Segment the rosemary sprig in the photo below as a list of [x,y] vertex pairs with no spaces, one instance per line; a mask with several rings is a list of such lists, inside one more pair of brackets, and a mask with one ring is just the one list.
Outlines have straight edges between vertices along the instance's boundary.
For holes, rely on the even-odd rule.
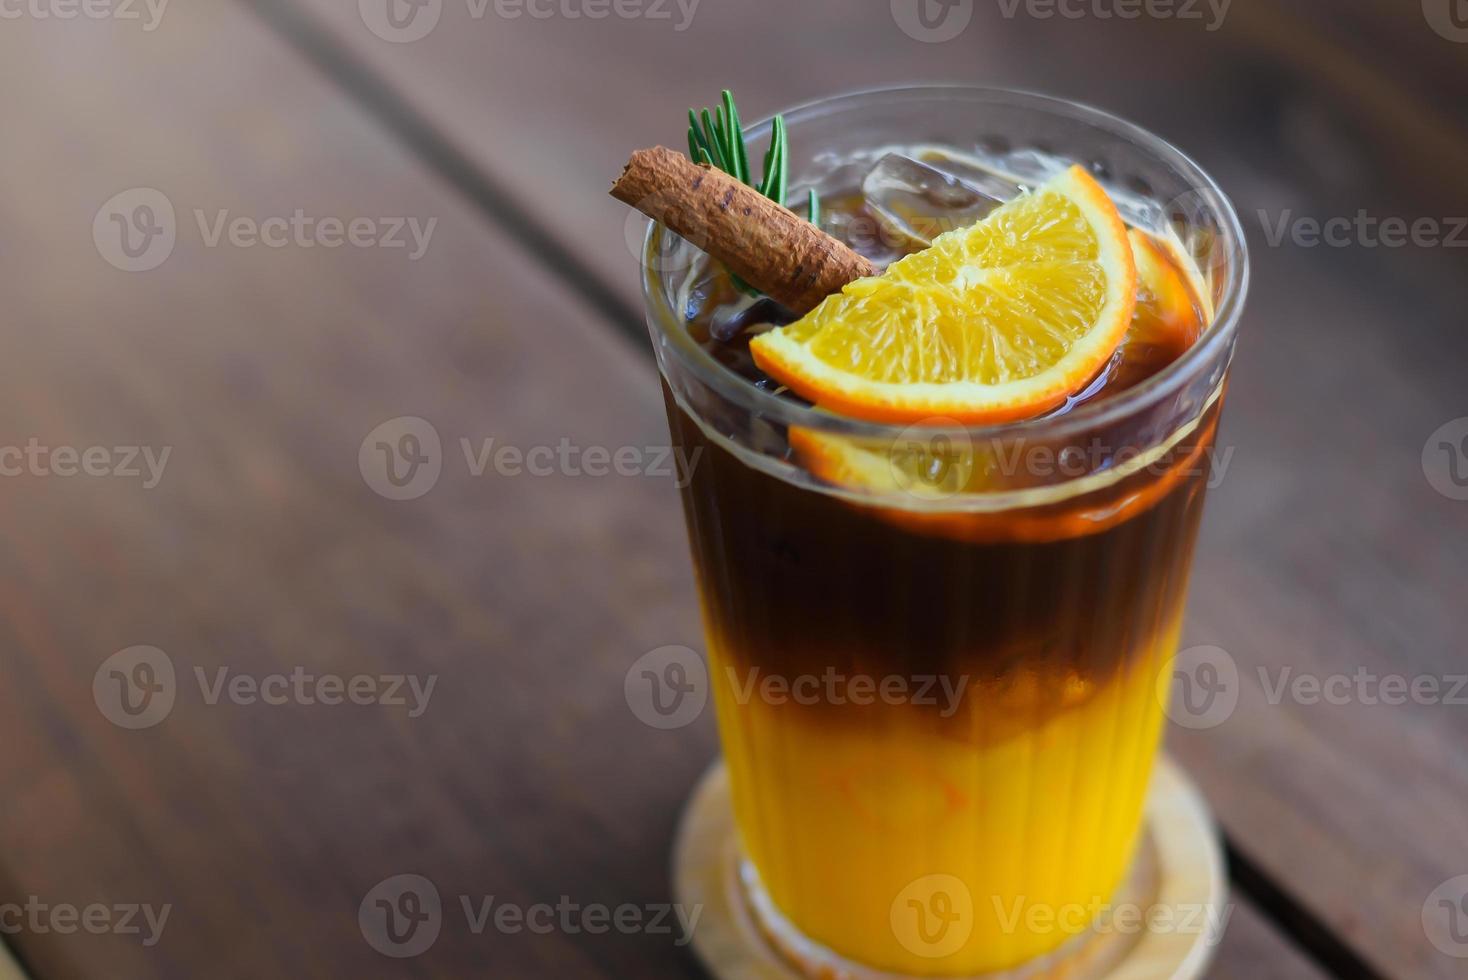
[[[721,93],[721,104],[712,114],[707,107],[697,113],[690,108],[688,134],[689,156],[696,163],[705,163],[724,171],[745,184],[756,187],[759,193],[783,206],[788,192],[788,136],[783,116],[777,114],[772,121],[771,142],[763,164],[763,177],[758,186],[752,182],[748,154],[739,113],[731,92],[726,89]],[[820,204],[816,190],[809,190],[808,219],[812,224],[819,224]],[[731,273],[732,280],[739,289],[752,295],[759,292]]]
[[[744,183],[754,187],[763,195],[784,206],[788,189],[788,134],[783,116],[776,115],[773,120],[770,146],[763,163],[763,177],[757,185],[752,181],[747,148],[738,111],[731,92],[723,90],[720,105],[714,112],[706,108],[698,112],[689,109],[688,145],[690,158],[699,163],[705,163],[724,171]],[[819,223],[820,206],[817,194],[813,188],[809,193],[808,218],[813,223]]]

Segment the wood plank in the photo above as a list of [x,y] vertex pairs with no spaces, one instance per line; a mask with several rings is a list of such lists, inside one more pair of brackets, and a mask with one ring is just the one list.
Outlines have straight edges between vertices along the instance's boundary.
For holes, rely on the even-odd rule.
[[666,13],[667,17],[566,18],[555,11],[581,9],[581,1],[451,0],[419,5],[408,34],[385,27],[353,0],[244,0],[287,19],[309,10],[506,188],[555,227],[579,229],[566,244],[637,305],[637,280],[621,252],[605,245],[620,238],[626,212],[603,195],[633,146],[683,143],[684,112],[692,102],[710,103],[721,87],[735,87],[747,119],[836,92],[924,79],[998,85],[1049,92],[1101,105],[1171,138],[1239,194],[1242,181],[1345,194],[1353,207],[1381,206],[1430,187],[1425,213],[1441,213],[1441,197],[1468,206],[1455,175],[1468,165],[1464,101],[1444,97],[1467,77],[1468,47],[1435,35],[1417,5],[1303,3],[1287,9],[1229,2],[1220,23],[1205,3],[1177,5],[1198,11],[1197,18],[1136,20],[1026,16],[1026,0],[1009,16],[999,4],[976,4],[969,25],[952,41],[925,44],[900,30],[888,5],[822,0],[799,4],[691,2],[687,18],[676,3],[629,3],[630,10]]
[[[664,433],[652,377],[508,241],[462,216],[463,206],[255,24],[226,6],[178,7],[153,38],[114,37],[103,24],[21,24],[0,38],[0,78],[48,98],[7,102],[9,128],[48,134],[4,148],[11,177],[29,193],[3,201],[10,316],[0,338],[11,376],[0,396],[8,444],[172,447],[161,482],[24,476],[3,480],[3,665],[0,773],[0,899],[79,905],[143,902],[172,908],[158,944],[144,948],[135,936],[21,932],[16,943],[43,977],[416,976],[694,976],[692,964],[662,936],[474,935],[461,917],[447,917],[435,946],[413,960],[384,960],[358,931],[357,907],[377,882],[408,872],[427,876],[453,913],[455,898],[646,905],[666,900],[665,855],[678,806],[712,750],[708,722],[671,734],[642,727],[620,702],[622,673],[640,651],[669,642],[698,643],[680,522],[665,480],[475,477],[454,461],[456,435],[520,445],[656,445]],[[417,263],[394,251],[205,247],[191,209],[240,215],[437,216],[436,237]],[[190,675],[223,667],[255,677],[299,667],[322,674],[434,673],[441,683],[422,718],[367,706],[209,704]],[[372,494],[357,467],[358,444],[376,422],[412,411],[433,420],[445,441],[445,473],[426,497],[395,503]],[[175,249],[156,270],[129,274],[110,267],[94,249],[90,224],[101,201],[133,185],[160,188],[180,215]],[[180,676],[174,709],[154,727],[129,732],[112,724],[92,700],[95,673],[113,652],[142,642],[165,650]],[[1226,948],[1233,957],[1256,942],[1243,934]]]
[[[25,475],[0,480],[0,745],[0,901],[171,905],[160,940],[24,929],[10,940],[41,977],[691,976],[691,961],[668,935],[471,932],[458,899],[644,906],[667,901],[668,844],[679,804],[714,750],[710,723],[666,733],[642,725],[623,702],[624,672],[648,648],[699,641],[682,524],[670,480],[634,477],[470,475],[458,438],[516,446],[643,447],[667,443],[655,376],[616,339],[582,325],[587,315],[509,239],[490,230],[247,12],[228,4],[171,6],[157,32],[129,34],[106,22],[11,21],[0,35],[0,77],[13,94],[0,111],[10,138],[0,150],[15,192],[0,201],[8,312],[0,339],[8,380],[0,391],[1,445],[173,447],[161,481]],[[260,219],[272,215],[438,218],[428,253],[411,262],[401,249],[206,246],[194,210]],[[242,674],[433,675],[439,682],[421,718],[387,705],[209,703],[193,672]],[[424,498],[394,502],[372,492],[358,468],[359,445],[378,422],[410,413],[431,420],[443,438],[443,475]],[[446,920],[436,945],[415,959],[388,960],[364,941],[357,910],[376,883],[405,872],[428,876],[442,895]],[[140,185],[162,190],[177,210],[177,245],[151,272],[124,273],[105,262],[92,242],[93,215],[115,192]],[[125,731],[94,703],[94,675],[111,654],[138,643],[165,650],[177,670],[176,704],[156,727]]]
[[1233,908],[1225,940],[1219,947],[1207,976],[1219,980],[1323,980],[1327,975],[1319,970],[1301,952],[1284,941],[1267,921],[1247,903],[1239,903]]
[[1468,291],[1447,249],[1308,248],[1269,241],[1270,224],[1283,218],[1399,214],[1448,218],[1468,205],[1441,173],[1461,173],[1468,154],[1458,121],[1464,102],[1436,96],[1468,51],[1434,34],[1410,4],[1388,16],[1366,8],[1300,4],[1281,14],[1240,3],[1216,34],[1195,22],[1011,20],[982,7],[960,40],[922,44],[896,30],[885,4],[700,5],[688,30],[650,19],[507,19],[446,2],[434,31],[412,43],[390,43],[373,34],[347,0],[304,0],[303,5],[545,224],[601,279],[617,284],[628,308],[637,308],[635,264],[624,245],[626,217],[603,191],[632,146],[679,141],[683,108],[730,85],[750,116],[825,93],[921,76],[995,83],[1080,95],[1168,135],[1223,180],[1245,215],[1255,255],[1255,285],[1224,429],[1232,466],[1210,503],[1195,579],[1187,642],[1226,647],[1243,675],[1243,702],[1231,722],[1207,733],[1175,732],[1174,744],[1207,787],[1226,825],[1276,878],[1383,969],[1409,976],[1454,977],[1459,965],[1427,944],[1420,923],[1421,904],[1436,885],[1468,868],[1459,815],[1468,803],[1468,776],[1457,748],[1468,733],[1468,716],[1442,705],[1268,703],[1258,671],[1276,683],[1282,669],[1321,678],[1366,671],[1441,678],[1456,672],[1467,620],[1458,597],[1468,576],[1468,511],[1429,488],[1419,458],[1436,427],[1463,414],[1460,381],[1468,343],[1458,324]]

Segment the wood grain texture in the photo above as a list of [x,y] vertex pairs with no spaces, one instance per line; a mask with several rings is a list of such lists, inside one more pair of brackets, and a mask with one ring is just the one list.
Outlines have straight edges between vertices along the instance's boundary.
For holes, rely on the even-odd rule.
[[[103,22],[9,23],[0,40],[0,77],[16,96],[0,111],[13,138],[0,151],[16,188],[0,202],[7,299],[0,445],[173,447],[162,481],[147,491],[136,480],[19,476],[0,480],[0,745],[0,901],[172,904],[160,942],[145,949],[136,936],[24,931],[9,938],[39,977],[680,976],[692,963],[667,935],[472,932],[458,899],[641,906],[667,901],[667,851],[677,808],[714,750],[710,722],[669,733],[643,726],[623,701],[623,674],[643,651],[668,643],[700,644],[677,497],[667,478],[472,475],[458,445],[653,447],[667,444],[654,373],[589,319],[511,240],[466,218],[463,201],[431,180],[331,87],[238,7],[212,4],[171,7],[156,33],[120,36]],[[429,250],[415,262],[396,249],[206,246],[192,209],[260,219],[272,215],[438,218]],[[420,718],[392,706],[209,703],[194,670],[260,676],[302,668],[317,675],[435,674],[438,687]],[[410,871],[433,880],[445,904],[443,934],[417,959],[391,960],[370,949],[358,927],[358,905],[379,880]],[[424,498],[391,502],[370,490],[358,468],[358,446],[378,422],[410,413],[431,421],[443,438],[444,473]],[[104,263],[92,241],[93,213],[121,188],[156,187],[178,210],[175,251],[152,272],[124,273]],[[178,672],[177,703],[158,726],[133,732],[112,725],[93,702],[93,675],[110,654],[137,643],[165,650]]]
[[[1450,248],[1382,248],[1356,238],[1346,247],[1298,244],[1296,219],[1392,215],[1440,221],[1468,212],[1460,178],[1466,153],[1460,92],[1468,47],[1435,34],[1418,5],[1236,4],[1216,32],[1200,21],[1043,20],[981,4],[958,40],[922,44],[898,31],[885,3],[701,4],[684,30],[676,20],[504,17],[446,3],[436,29],[413,43],[388,43],[366,28],[354,2],[306,0],[302,3],[548,227],[558,228],[585,268],[618,286],[627,308],[637,308],[636,267],[627,254],[628,217],[597,196],[630,147],[679,138],[686,108],[732,86],[747,117],[831,92],[923,78],[1043,89],[1102,105],[1169,137],[1219,178],[1240,207],[1253,249],[1256,274],[1222,437],[1229,464],[1211,500],[1196,568],[1187,642],[1223,646],[1240,669],[1243,701],[1232,719],[1212,732],[1176,731],[1174,748],[1199,776],[1229,829],[1309,908],[1385,970],[1402,976],[1453,977],[1461,967],[1424,940],[1421,905],[1438,883],[1468,870],[1468,843],[1460,832],[1468,781],[1458,748],[1468,731],[1468,715],[1445,704],[1387,705],[1353,693],[1343,705],[1266,697],[1282,678],[1401,674],[1409,679],[1459,674],[1468,619],[1458,599],[1468,578],[1468,507],[1435,493],[1424,478],[1421,453],[1437,426],[1466,413],[1460,380],[1468,353],[1460,312],[1468,298],[1459,253]],[[778,23],[754,50],[728,41],[758,23]]]
[[1324,980],[1328,975],[1320,970],[1299,950],[1282,938],[1272,924],[1266,920],[1246,901],[1240,901],[1233,908],[1225,940],[1219,947],[1208,974],[1211,980]]
[[[473,931],[459,900],[644,907],[668,901],[667,850],[678,808],[715,749],[709,719],[670,733],[643,726],[623,702],[623,676],[639,654],[663,644],[701,645],[676,498],[666,478],[473,475],[459,445],[657,447],[667,442],[654,376],[512,238],[485,224],[347,98],[238,5],[171,5],[155,32],[110,21],[8,21],[0,40],[9,195],[0,196],[0,251],[7,288],[0,446],[172,447],[161,481],[27,475],[0,479],[0,794],[0,901],[169,904],[173,911],[155,947],[131,935],[23,931],[9,940],[40,977],[697,976],[696,966],[668,935]],[[1377,662],[1444,671],[1460,645],[1461,511],[1422,486],[1415,455],[1447,406],[1463,349],[1437,333],[1457,301],[1429,272],[1409,271],[1376,292],[1298,252],[1271,264],[1271,346],[1248,344],[1230,413],[1240,452],[1213,508],[1193,633],[1231,648],[1242,665]],[[1444,712],[1263,707],[1248,697],[1233,721],[1211,734],[1175,740],[1231,826],[1347,929],[1414,976],[1454,975],[1411,935],[1412,893],[1463,855],[1444,829],[1462,811],[1464,775],[1442,741],[1462,728]],[[466,60],[381,62],[394,80],[437,79],[469,131],[514,120],[484,115],[483,102],[522,110],[513,80],[535,80],[530,141],[502,139],[524,194],[544,186],[606,188],[600,161],[663,129],[688,100],[670,78],[716,87],[704,44],[638,68],[637,47],[612,36],[525,20],[551,41],[495,29],[493,82],[461,73]],[[438,685],[421,718],[393,706],[209,702],[195,675],[434,675]],[[406,248],[211,245],[198,222],[293,215],[438,219],[426,253],[414,261]],[[394,502],[372,493],[357,466],[360,444],[378,423],[407,414],[430,420],[443,441],[443,475],[423,498]],[[408,872],[431,879],[446,907],[440,938],[418,958],[387,960],[363,940],[357,909],[378,882]],[[127,732],[108,721],[92,698],[96,671],[112,653],[139,643],[165,650],[179,674],[177,703],[157,727]],[[176,209],[177,244],[158,269],[127,274],[106,263],[92,240],[93,217],[114,193],[153,187]],[[1220,954],[1216,976],[1311,977],[1307,968],[1244,908]],[[619,214],[557,196],[569,242],[630,282]],[[762,83],[763,107],[830,87],[829,60]],[[592,78],[659,94],[640,119],[618,119]],[[1308,394],[1342,415],[1324,439],[1300,405]],[[1299,388],[1297,366],[1321,348],[1335,352]],[[827,41],[859,51],[866,37],[855,24]],[[995,38],[993,79],[1019,61]],[[877,60],[855,72],[868,81],[896,69]],[[1383,772],[1404,783],[1399,795],[1382,793]],[[1367,909],[1361,883],[1386,896]]]

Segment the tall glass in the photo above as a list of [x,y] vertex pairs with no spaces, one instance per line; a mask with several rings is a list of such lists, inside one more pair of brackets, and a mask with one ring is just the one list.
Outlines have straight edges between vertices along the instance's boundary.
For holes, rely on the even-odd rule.
[[[1210,179],[1168,144],[1118,119],[1074,104],[1013,92],[948,87],[871,91],[788,111],[793,182],[830,185],[892,145],[933,144],[1019,161],[1030,148],[1091,165],[1132,224],[1165,232],[1187,255],[1212,322],[1181,358],[1133,388],[1052,417],[1000,427],[886,426],[834,416],[757,386],[720,364],[686,329],[686,263],[668,259],[689,246],[653,227],[646,244],[646,299],[674,442],[698,462],[683,493],[723,749],[729,768],[748,899],[764,930],[811,975],[968,976],[1015,970],[1055,951],[1076,932],[1024,912],[1099,908],[1111,900],[1131,863],[1164,714],[1156,680],[1177,646],[1190,563],[1248,268],[1238,218]],[[751,128],[751,143],[767,138],[767,124]]]

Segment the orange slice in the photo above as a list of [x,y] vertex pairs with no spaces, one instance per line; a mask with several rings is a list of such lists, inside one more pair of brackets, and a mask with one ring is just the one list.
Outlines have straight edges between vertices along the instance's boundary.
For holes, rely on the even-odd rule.
[[1206,315],[1188,264],[1172,246],[1137,229],[1132,229],[1129,234],[1137,270],[1138,295],[1133,320],[1126,341],[1142,340],[1179,346],[1184,350],[1195,342],[1205,323]]
[[[904,494],[920,500],[944,500],[965,492],[1022,488],[1032,483],[1010,453],[990,442],[938,435],[927,424],[911,426],[896,438],[838,436],[795,425],[789,429],[789,443],[805,467],[824,482],[849,490],[877,495]],[[1137,273],[1136,302],[1115,372],[1135,369],[1149,374],[1184,353],[1208,324],[1183,259],[1166,245],[1134,228],[1129,235]],[[1101,530],[1153,503],[1201,461],[1200,448],[1208,440],[1195,436],[1152,465],[1169,472],[1140,491],[1121,495],[1121,507],[1114,502],[1061,508],[1034,515],[1032,528],[1010,511],[991,517],[883,510],[893,519],[919,529],[955,537],[987,539],[994,534],[1015,535],[1029,541]],[[958,424],[959,419],[924,419],[924,423]]]
[[1081,168],[1075,165],[1032,192],[1007,203],[973,226],[940,235],[929,248],[901,259],[880,276],[858,279],[795,323],[756,337],[750,348],[761,369],[814,403],[847,416],[888,422],[914,422],[942,416],[965,423],[1001,422],[1034,416],[1057,405],[1095,376],[1118,346],[1131,319],[1135,300],[1136,269],[1125,227],[1107,193]]

